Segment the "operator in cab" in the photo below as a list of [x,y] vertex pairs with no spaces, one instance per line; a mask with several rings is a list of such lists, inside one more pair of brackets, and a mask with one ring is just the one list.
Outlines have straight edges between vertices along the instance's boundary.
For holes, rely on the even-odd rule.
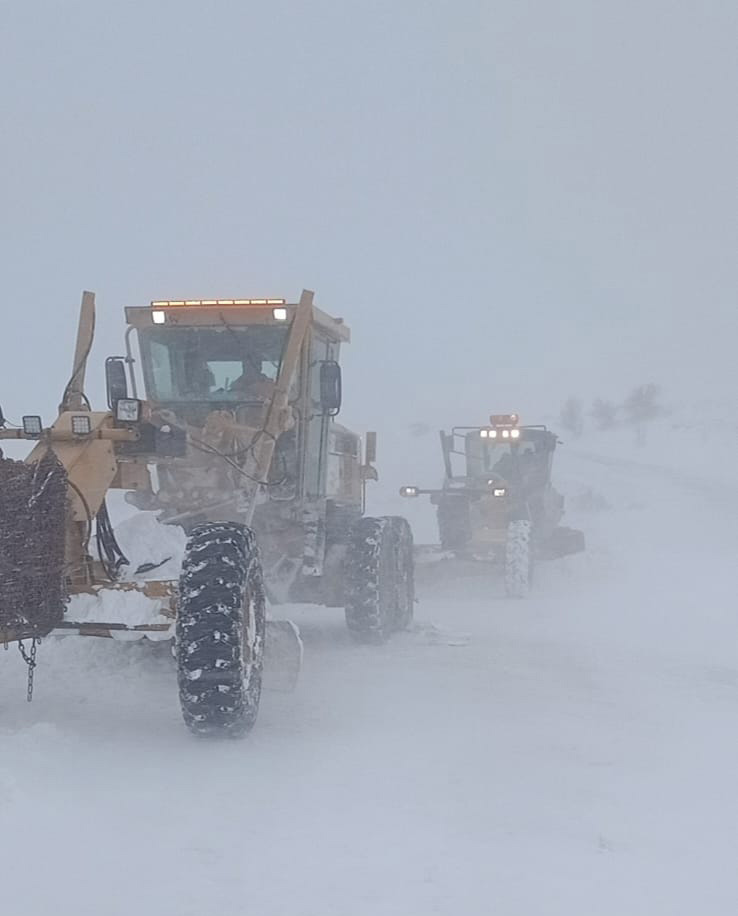
[[276,383],[261,372],[252,359],[246,359],[242,365],[242,374],[229,385],[228,392],[234,392],[248,400],[268,401],[271,397]]

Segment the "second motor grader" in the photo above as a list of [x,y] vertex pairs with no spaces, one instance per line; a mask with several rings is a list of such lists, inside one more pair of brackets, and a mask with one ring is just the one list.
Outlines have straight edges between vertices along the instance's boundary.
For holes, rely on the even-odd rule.
[[528,593],[536,560],[557,558],[584,550],[584,537],[582,532],[559,525],[564,513],[564,498],[554,487],[551,480],[553,457],[558,441],[557,436],[543,426],[520,426],[517,414],[491,415],[489,425],[478,427],[454,427],[450,433],[440,433],[445,475],[441,489],[422,489],[416,486],[401,487],[400,495],[410,498],[428,494],[436,507],[441,551],[448,556],[503,566],[506,591],[510,597],[523,597]]

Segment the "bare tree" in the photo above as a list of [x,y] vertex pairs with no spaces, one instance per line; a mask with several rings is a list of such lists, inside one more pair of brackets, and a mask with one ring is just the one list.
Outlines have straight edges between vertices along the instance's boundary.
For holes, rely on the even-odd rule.
[[596,398],[593,403],[590,413],[598,430],[604,430],[611,429],[615,424],[617,419],[618,407],[611,401],[600,398]]
[[666,413],[659,400],[661,392],[659,386],[654,383],[648,383],[636,387],[628,396],[623,405],[627,420],[635,428],[636,443],[642,446],[645,442],[646,425]]
[[559,422],[562,428],[576,437],[581,436],[584,424],[583,419],[583,406],[580,399],[573,397],[569,397],[564,404],[560,413]]

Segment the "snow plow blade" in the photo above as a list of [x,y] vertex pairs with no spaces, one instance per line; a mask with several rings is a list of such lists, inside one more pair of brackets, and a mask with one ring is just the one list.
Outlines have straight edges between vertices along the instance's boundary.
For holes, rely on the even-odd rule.
[[539,559],[545,560],[556,559],[585,551],[585,539],[582,531],[566,527],[557,527],[549,538],[539,546]]
[[287,692],[295,690],[302,665],[303,646],[298,627],[290,620],[274,620],[268,619],[266,625],[263,685],[265,689]]

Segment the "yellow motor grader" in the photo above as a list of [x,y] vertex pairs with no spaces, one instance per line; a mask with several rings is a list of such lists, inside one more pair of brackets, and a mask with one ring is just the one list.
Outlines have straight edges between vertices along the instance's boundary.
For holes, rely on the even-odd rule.
[[[349,632],[359,641],[380,642],[411,622],[414,602],[413,545],[409,524],[400,517],[365,517],[365,482],[375,479],[376,436],[368,434],[363,457],[360,437],[335,421],[343,398],[338,349],[351,338],[346,324],[314,307],[312,292],[304,291],[296,304],[280,299],[165,300],[126,309],[125,355],[106,359],[107,411],[92,410],[83,388],[94,332],[94,294],[83,294],[72,378],[66,386],[56,421],[48,428],[36,414],[22,417],[22,427],[9,428],[0,411],[0,440],[28,440],[35,444],[25,461],[0,459],[0,643],[17,642],[28,664],[31,686],[37,641],[53,632],[119,638],[174,638],[181,706],[185,723],[197,735],[243,735],[254,723],[259,706],[266,649],[272,644],[293,673],[299,666],[300,638],[290,622],[266,620],[267,600],[343,607]],[[158,522],[182,527],[188,535],[179,579],[156,578],[160,563],[142,564],[134,570],[120,547],[105,504],[110,489],[120,489],[137,508],[157,513]],[[110,591],[149,598],[156,612],[149,621],[135,623],[104,619]],[[98,605],[101,616],[73,619],[79,596]]]
[[557,558],[584,551],[585,544],[583,532],[559,525],[564,513],[564,497],[553,486],[551,476],[554,452],[559,441],[556,434],[541,425],[520,426],[518,414],[496,414],[483,426],[458,426],[440,435],[445,475],[441,489],[422,489],[417,486],[403,486],[399,494],[410,499],[428,494],[436,509],[441,548],[434,551],[436,557],[487,563],[504,567],[505,588],[509,597],[522,598],[528,593],[536,560]]

